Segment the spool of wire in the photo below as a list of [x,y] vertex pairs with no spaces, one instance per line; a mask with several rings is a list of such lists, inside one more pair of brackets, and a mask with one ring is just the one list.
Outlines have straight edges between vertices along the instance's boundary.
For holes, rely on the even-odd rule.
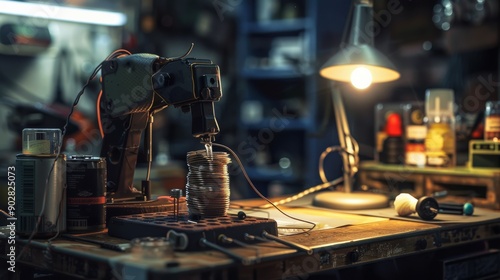
[[186,199],[189,216],[193,219],[198,219],[206,217],[219,217],[227,215],[230,201],[230,197],[228,165],[231,161],[228,154],[224,152],[214,152],[210,158],[205,150],[199,150],[197,151],[191,151],[187,153],[187,159],[188,169],[186,189]]

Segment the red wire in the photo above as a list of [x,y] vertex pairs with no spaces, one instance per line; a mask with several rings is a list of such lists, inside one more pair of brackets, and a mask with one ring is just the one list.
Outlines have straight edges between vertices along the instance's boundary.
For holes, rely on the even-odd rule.
[[[96,112],[98,125],[100,133],[102,138],[104,138],[104,132],[102,124],[101,116],[100,111],[100,103],[103,92],[101,88],[96,101]],[[108,56],[106,60],[123,57],[132,54],[127,50],[123,49],[120,49],[116,50]],[[102,78],[101,76],[100,82],[102,85]]]
[[100,110],[100,103],[103,91],[101,89],[98,95],[96,104],[96,108],[97,120],[100,133],[102,138],[104,137],[104,133],[102,125]]

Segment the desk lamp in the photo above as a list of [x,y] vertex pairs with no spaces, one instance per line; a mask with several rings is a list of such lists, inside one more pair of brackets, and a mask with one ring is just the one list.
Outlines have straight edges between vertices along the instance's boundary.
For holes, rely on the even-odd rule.
[[[345,44],[346,31],[344,32],[340,51],[327,61],[320,70],[320,75],[332,81],[332,98],[343,163],[344,192],[329,191],[317,194],[313,200],[313,205],[323,207],[345,210],[380,208],[388,207],[388,199],[385,195],[365,192],[353,192],[352,185],[354,176],[357,171],[358,153],[358,145],[350,133],[340,91],[337,82],[351,82],[357,89],[365,89],[372,83],[389,82],[397,79],[401,76],[395,69],[394,65],[380,52],[373,45],[373,32],[370,28],[374,23],[372,18],[373,10],[372,4],[367,1],[356,1],[351,7],[348,19],[353,14],[350,26],[349,41]],[[322,176],[323,181],[327,180]]]

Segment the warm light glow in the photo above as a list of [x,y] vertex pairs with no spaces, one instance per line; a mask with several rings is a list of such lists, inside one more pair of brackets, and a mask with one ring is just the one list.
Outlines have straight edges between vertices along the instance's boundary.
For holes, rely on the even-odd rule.
[[363,67],[358,67],[352,71],[350,79],[353,86],[359,89],[365,89],[371,85],[372,81],[372,75],[370,71],[367,68]]
[[116,26],[123,26],[126,22],[126,18],[125,14],[117,12],[94,10],[70,7],[59,5],[51,5],[39,3],[22,2],[14,1],[0,1],[0,14],[6,14],[44,19],[65,21],[99,25]]

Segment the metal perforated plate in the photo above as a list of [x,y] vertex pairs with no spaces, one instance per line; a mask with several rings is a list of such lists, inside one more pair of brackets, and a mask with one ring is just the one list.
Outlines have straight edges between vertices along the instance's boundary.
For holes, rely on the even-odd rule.
[[190,220],[187,213],[180,213],[177,220],[172,212],[158,212],[124,216],[119,216],[111,218],[108,228],[108,234],[112,236],[127,239],[146,237],[165,237],[169,231],[186,234],[188,241],[188,245],[185,250],[191,251],[207,249],[199,244],[200,238],[205,238],[209,241],[225,246],[219,242],[219,236],[223,234],[228,237],[244,242],[251,243],[245,239],[245,234],[260,236],[264,231],[277,236],[277,222],[271,219],[248,217],[241,219],[237,216],[233,215],[195,220]]

